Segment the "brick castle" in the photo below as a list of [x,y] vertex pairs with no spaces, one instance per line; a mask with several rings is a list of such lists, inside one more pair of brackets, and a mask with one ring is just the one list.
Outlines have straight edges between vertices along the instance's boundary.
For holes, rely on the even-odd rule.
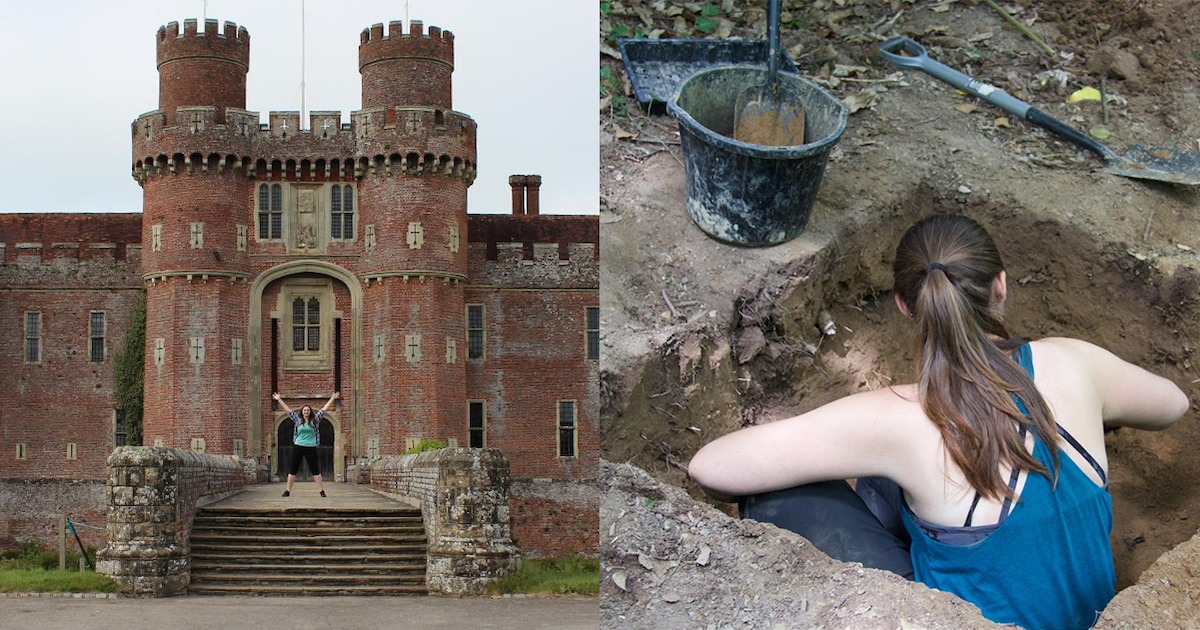
[[342,124],[340,111],[313,111],[303,129],[299,111],[271,111],[266,124],[245,107],[250,41],[245,27],[191,20],[158,29],[159,107],[134,120],[132,174],[144,191],[142,214],[0,214],[0,369],[8,398],[0,412],[0,547],[52,538],[61,512],[103,522],[105,459],[123,439],[114,400],[113,361],[138,300],[146,298],[144,443],[256,459],[263,477],[278,478],[285,471],[292,426],[270,397],[277,390],[291,407],[321,406],[334,390],[343,392],[322,428],[322,469],[327,478],[357,481],[373,457],[401,453],[424,440],[497,448],[511,459],[513,538],[526,552],[595,554],[597,548],[598,376],[598,217],[541,215],[538,175],[512,176],[512,215],[468,215],[466,194],[476,175],[476,122],[451,108],[454,34],[421,23],[377,25],[362,31],[359,52],[363,107]]

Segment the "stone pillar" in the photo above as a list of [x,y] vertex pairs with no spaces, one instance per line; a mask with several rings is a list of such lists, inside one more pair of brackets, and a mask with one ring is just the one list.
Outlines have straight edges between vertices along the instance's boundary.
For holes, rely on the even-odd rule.
[[161,597],[186,593],[190,577],[189,541],[194,514],[198,503],[218,500],[241,490],[245,486],[246,470],[242,462],[233,458],[207,455],[177,449],[148,447],[119,447],[107,460],[108,544],[98,554],[98,572],[109,576],[119,583],[124,594],[145,597]]

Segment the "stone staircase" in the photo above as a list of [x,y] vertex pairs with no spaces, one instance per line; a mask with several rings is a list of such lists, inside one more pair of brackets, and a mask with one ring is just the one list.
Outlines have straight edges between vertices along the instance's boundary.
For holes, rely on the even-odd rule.
[[217,504],[197,510],[191,537],[191,576],[189,592],[199,594],[276,595],[375,595],[426,594],[426,533],[419,508],[309,507],[286,508],[222,507]]

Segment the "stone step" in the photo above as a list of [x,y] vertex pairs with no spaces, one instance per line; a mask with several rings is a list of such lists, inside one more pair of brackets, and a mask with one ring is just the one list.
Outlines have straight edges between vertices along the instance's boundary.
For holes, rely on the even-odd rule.
[[196,517],[219,517],[226,518],[257,517],[278,517],[333,518],[339,519],[348,518],[408,517],[421,517],[420,509],[407,507],[395,508],[375,508],[369,509],[353,508],[217,508],[206,507],[197,510]]
[[216,595],[262,595],[285,596],[331,596],[354,595],[426,595],[427,591],[424,585],[388,585],[384,586],[366,585],[345,586],[309,585],[292,586],[260,585],[194,584],[188,587],[191,594]]
[[196,585],[219,584],[272,585],[285,584],[300,586],[309,585],[350,585],[385,586],[396,585],[425,584],[425,573],[406,575],[335,574],[308,574],[300,572],[284,574],[262,573],[242,573],[234,574],[206,573],[199,577],[193,574],[191,583]]
[[375,545],[386,544],[415,543],[422,544],[426,542],[425,534],[399,535],[394,534],[376,535],[308,535],[304,534],[292,536],[266,535],[241,535],[226,533],[217,534],[196,532],[191,538],[193,548],[199,543],[249,544],[250,545],[276,543],[297,545],[301,544],[311,546],[341,546],[359,544]]
[[385,526],[361,528],[345,526],[281,527],[273,527],[253,525],[241,526],[215,526],[206,524],[202,526],[194,524],[193,531],[193,537],[204,535],[300,535],[306,536],[329,535],[379,535],[392,534],[423,535],[425,531],[423,525]]
[[194,527],[205,526],[267,526],[290,527],[333,526],[356,526],[360,527],[418,525],[424,523],[420,516],[331,517],[273,516],[245,516],[219,517],[199,515],[194,520]]
[[257,562],[258,558],[252,558],[253,564],[228,563],[206,558],[202,560],[193,559],[191,566],[192,580],[202,578],[207,579],[215,575],[239,575],[245,572],[258,572],[262,574],[284,573],[289,576],[312,574],[383,575],[415,575],[423,576],[426,568],[425,561],[401,563],[371,564],[361,562],[319,563],[285,563],[265,564]]
[[[194,555],[198,552],[212,553],[217,552],[242,555],[272,553],[282,554],[287,553],[311,554],[317,551],[322,555],[335,554],[359,554],[368,555],[381,554],[426,553],[427,547],[423,541],[404,544],[392,544],[382,543],[351,545],[323,545],[317,548],[309,544],[240,544],[210,543],[193,541],[191,548]],[[297,543],[296,539],[288,539],[293,543]]]
[[192,552],[192,568],[205,564],[214,564],[224,566],[235,571],[238,566],[253,565],[303,564],[307,566],[326,564],[358,563],[363,565],[382,564],[418,564],[425,567],[425,550],[423,548],[407,553],[267,553],[263,552],[253,553],[221,551]]

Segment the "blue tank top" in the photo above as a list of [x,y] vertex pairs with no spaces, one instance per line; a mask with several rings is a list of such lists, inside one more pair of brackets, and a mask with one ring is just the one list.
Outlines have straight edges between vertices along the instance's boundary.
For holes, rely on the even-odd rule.
[[[912,539],[911,556],[916,580],[936,589],[950,592],[979,607],[985,617],[997,623],[1013,623],[1028,629],[1088,629],[1115,594],[1115,573],[1109,538],[1112,528],[1112,499],[1108,492],[1094,483],[1060,448],[1058,486],[1052,489],[1051,481],[1039,473],[1029,474],[1023,492],[1006,519],[988,537],[971,545],[955,546],[932,540],[915,522],[906,503],[901,516]],[[1052,471],[1051,451],[1041,438],[1035,435],[1033,456]],[[1029,344],[1020,347],[1019,362],[1034,377]],[[1028,413],[1024,404],[1017,400],[1021,412]]]
[[293,444],[297,446],[316,447],[318,443],[315,427],[308,423],[301,423],[297,429]]

